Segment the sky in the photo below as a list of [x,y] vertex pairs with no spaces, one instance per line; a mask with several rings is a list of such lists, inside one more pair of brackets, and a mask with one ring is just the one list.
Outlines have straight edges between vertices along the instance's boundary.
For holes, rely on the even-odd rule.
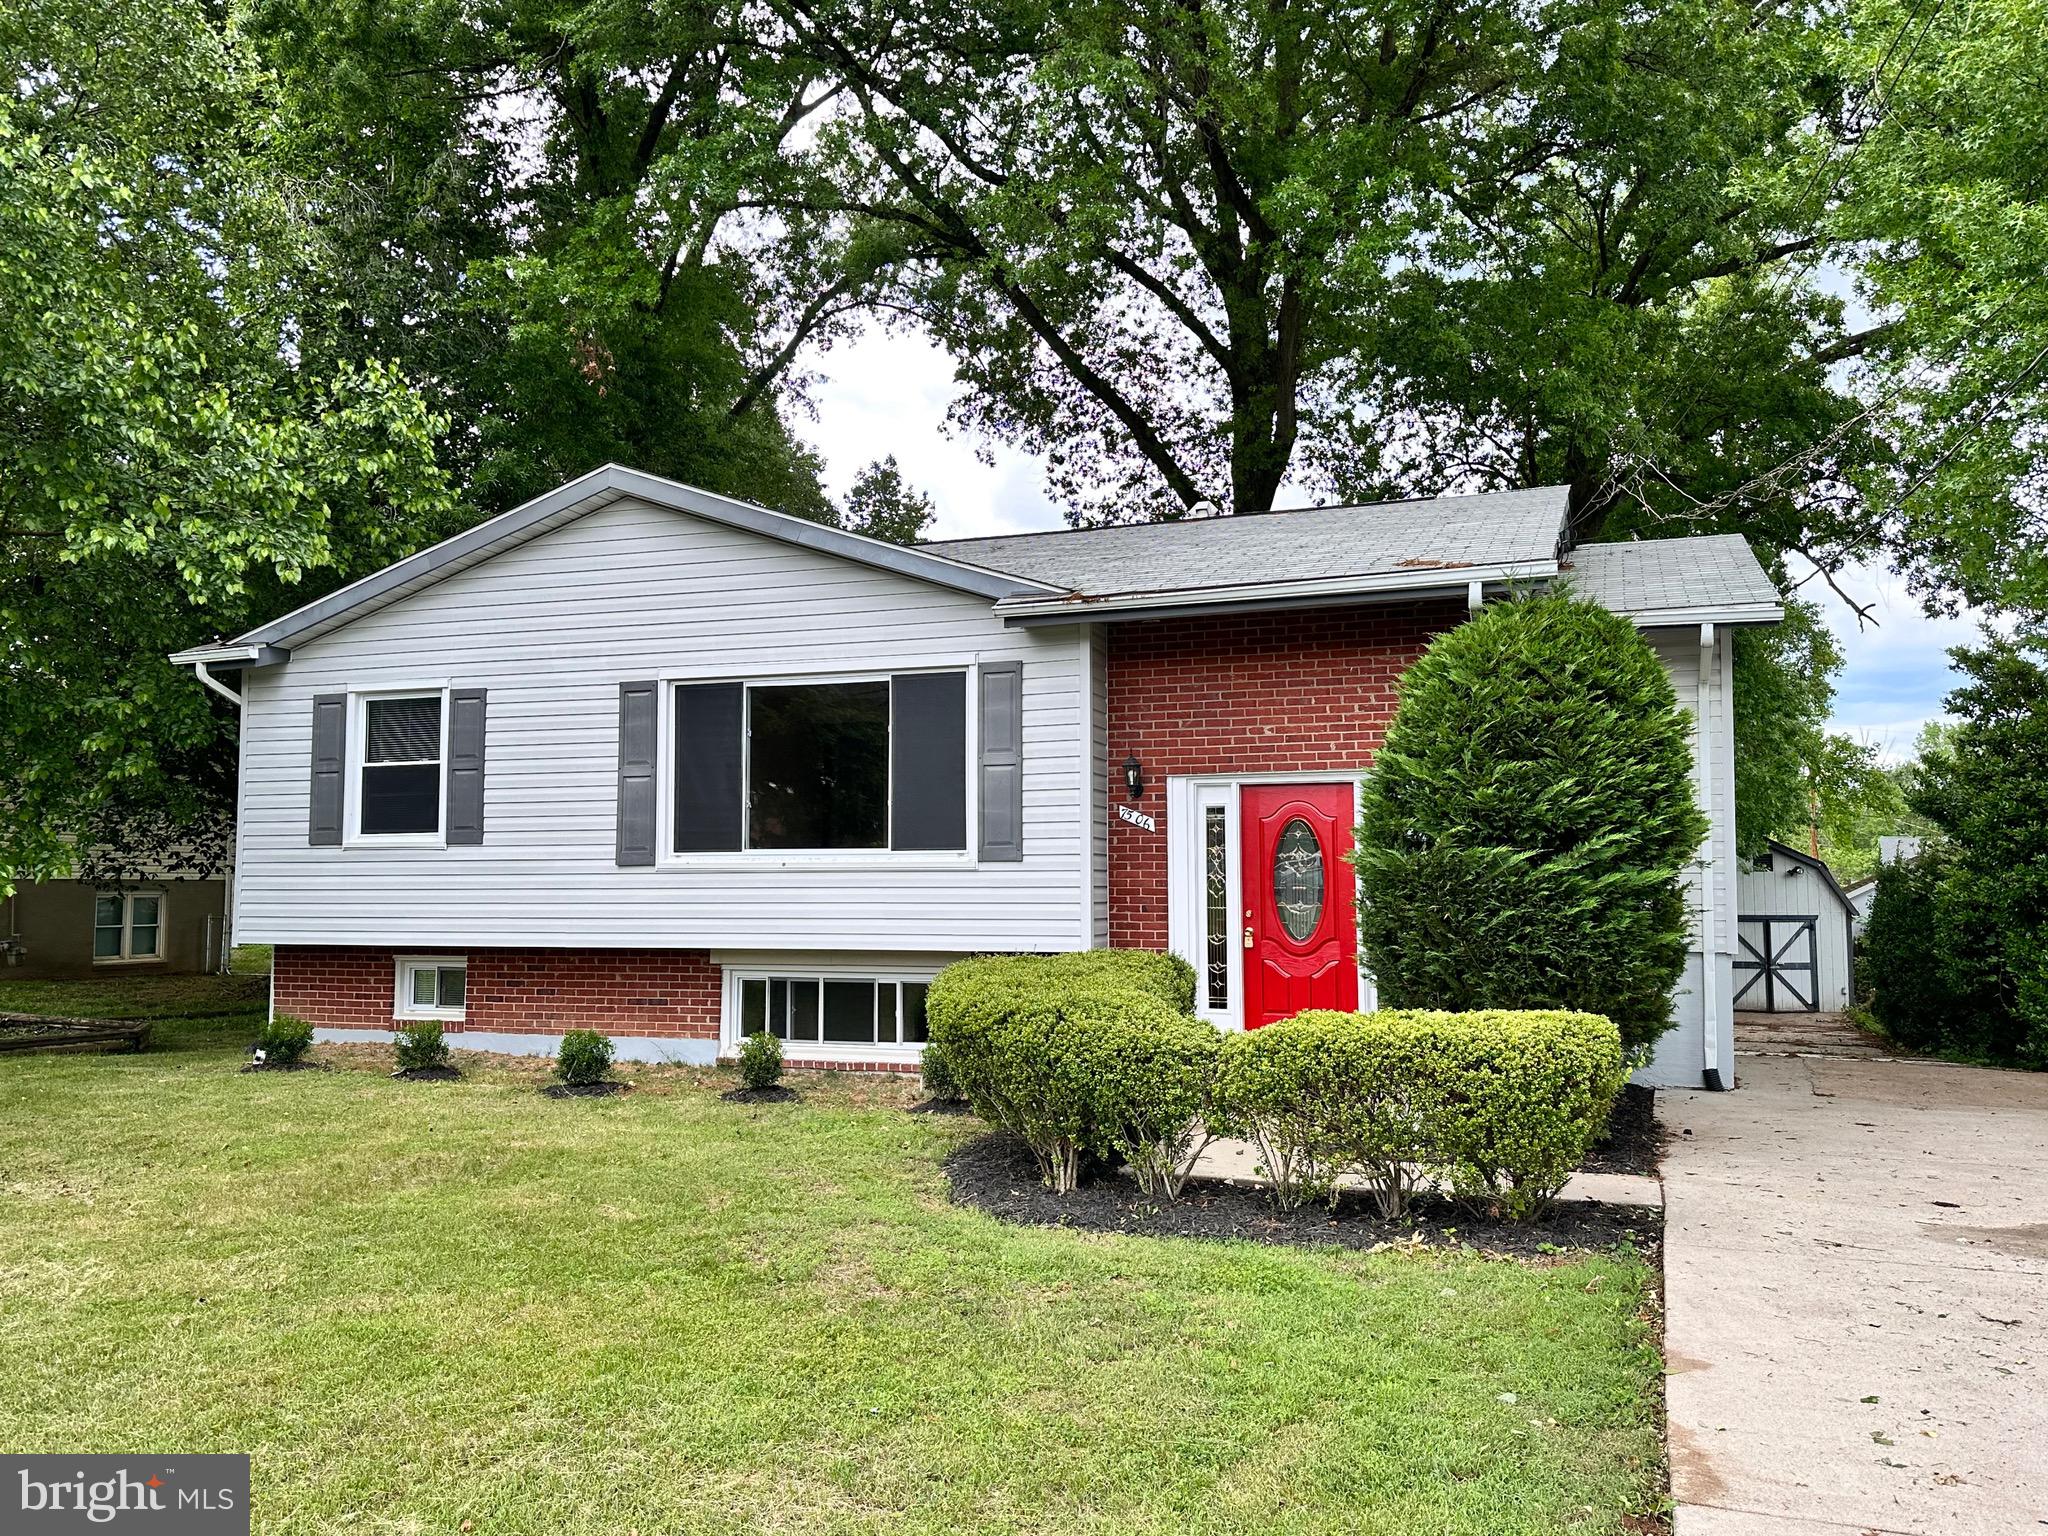
[[[1033,455],[947,429],[946,413],[957,393],[951,362],[937,345],[917,334],[872,329],[810,358],[816,418],[792,423],[825,458],[827,487],[841,496],[862,466],[893,453],[908,480],[931,496],[938,512],[932,538],[953,538],[1064,527],[1059,509],[1045,494],[1043,466]],[[1923,722],[1941,716],[1942,698],[1955,685],[1947,648],[1976,639],[1974,619],[1928,619],[1894,573],[1874,562],[1850,570],[1840,584],[1873,610],[1874,624],[1859,626],[1856,615],[1817,580],[1803,590],[1820,604],[1846,655],[1834,705],[1833,728],[1876,746],[1886,758],[1906,757]]]

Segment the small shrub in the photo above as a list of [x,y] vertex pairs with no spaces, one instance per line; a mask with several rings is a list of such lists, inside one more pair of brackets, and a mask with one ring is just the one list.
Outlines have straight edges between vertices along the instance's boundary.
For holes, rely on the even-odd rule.
[[258,1036],[257,1047],[262,1053],[265,1065],[292,1065],[303,1059],[313,1042],[313,1028],[308,1022],[288,1014],[276,1014],[265,1023]]
[[1443,1181],[1462,1199],[1490,1206],[1512,1220],[1532,1220],[1554,1198],[1606,1121],[1627,1074],[1619,1032],[1605,1018],[1577,1013],[1488,1011],[1458,1014],[1391,1010],[1368,1015],[1316,1011],[1229,1039],[1224,1045],[1217,1092],[1219,1124],[1257,1145],[1279,1204],[1285,1209],[1333,1196],[1338,1179],[1349,1173],[1365,1179],[1383,1216],[1405,1211],[1418,1175]]
[[594,1030],[579,1029],[566,1032],[558,1050],[556,1074],[563,1083],[576,1086],[598,1083],[606,1078],[614,1057],[614,1045],[608,1037]]
[[780,1040],[764,1030],[745,1036],[737,1052],[737,1068],[743,1087],[750,1090],[764,1090],[777,1086],[783,1071],[783,1050]]
[[921,1060],[921,1081],[923,1090],[928,1099],[942,1103],[957,1103],[965,1100],[966,1096],[951,1068],[944,1050],[934,1041],[928,1041],[924,1047]]
[[402,1071],[414,1071],[444,1068],[449,1065],[450,1055],[444,1036],[443,1026],[439,1022],[428,1020],[415,1020],[407,1023],[397,1031],[395,1046],[397,1068]]
[[1047,1183],[1060,1194],[1073,1190],[1088,1156],[1127,1160],[1147,1194],[1175,1199],[1207,1137],[1206,1114],[1218,1042],[1214,1029],[1187,1016],[1193,994],[1193,968],[1175,957],[1145,952],[1099,951],[1057,956],[991,957],[956,963],[936,977],[926,1000],[931,1037],[955,1082],[980,1116],[1018,1135],[1030,1147]]

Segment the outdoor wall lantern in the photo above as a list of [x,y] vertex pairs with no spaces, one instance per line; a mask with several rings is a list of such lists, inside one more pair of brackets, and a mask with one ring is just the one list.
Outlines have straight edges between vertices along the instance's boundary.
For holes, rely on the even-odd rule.
[[1141,763],[1135,755],[1128,755],[1123,764],[1123,772],[1129,799],[1134,802],[1142,798],[1145,785]]

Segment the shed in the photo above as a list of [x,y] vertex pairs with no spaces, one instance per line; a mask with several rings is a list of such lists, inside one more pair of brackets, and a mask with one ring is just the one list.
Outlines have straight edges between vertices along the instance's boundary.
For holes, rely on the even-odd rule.
[[1761,854],[1741,866],[1737,882],[1737,949],[1734,965],[1734,1005],[1737,1010],[1773,1012],[1839,1011],[1848,1007],[1853,993],[1853,927],[1857,912],[1828,865],[1819,858],[1772,840]]

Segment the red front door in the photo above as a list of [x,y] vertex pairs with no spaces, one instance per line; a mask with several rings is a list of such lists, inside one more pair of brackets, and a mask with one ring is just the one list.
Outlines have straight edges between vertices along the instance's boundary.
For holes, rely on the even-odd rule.
[[1244,912],[1244,1025],[1256,1028],[1311,1008],[1356,1009],[1358,997],[1355,925],[1355,875],[1344,858],[1353,844],[1354,786],[1342,784],[1247,786],[1241,790],[1240,815]]

